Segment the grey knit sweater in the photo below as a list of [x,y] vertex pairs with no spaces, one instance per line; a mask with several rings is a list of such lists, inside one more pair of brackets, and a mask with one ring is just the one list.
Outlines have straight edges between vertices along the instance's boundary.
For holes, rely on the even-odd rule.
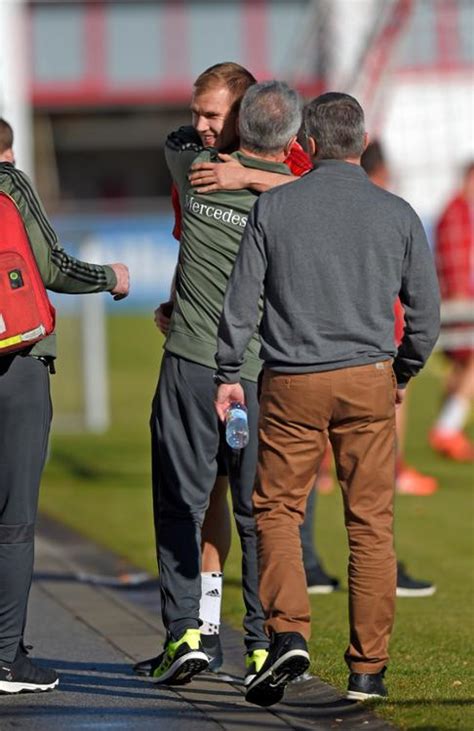
[[[296,182],[276,188],[260,196],[251,213],[228,286],[218,333],[217,376],[221,382],[236,383],[247,343],[258,325],[258,301],[263,289],[264,311],[260,326],[261,354],[265,367],[281,372],[296,373],[331,370],[394,358],[394,368],[399,386],[403,385],[422,368],[436,342],[439,331],[439,291],[433,260],[422,225],[416,213],[406,201],[372,184],[360,166],[342,161],[327,160],[319,163],[314,170]],[[394,303],[398,295],[405,309],[406,326],[403,340],[397,351],[394,341]]]

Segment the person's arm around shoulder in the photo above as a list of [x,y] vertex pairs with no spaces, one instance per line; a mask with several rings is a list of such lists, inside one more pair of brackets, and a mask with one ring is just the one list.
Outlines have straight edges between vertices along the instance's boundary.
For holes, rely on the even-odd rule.
[[223,190],[237,190],[249,188],[259,193],[264,192],[274,187],[298,180],[296,176],[266,171],[244,166],[232,156],[219,153],[220,163],[206,162],[198,162],[192,165],[188,176],[190,184],[198,193],[203,194]]
[[173,181],[177,187],[181,199],[183,189],[187,184],[187,176],[191,164],[203,150],[202,146],[196,139],[196,134],[193,128],[184,127],[169,134],[166,140],[164,149],[166,162]]
[[199,193],[206,193],[221,189],[226,190],[239,190],[245,188],[249,188],[260,194],[274,187],[292,182],[308,172],[314,167],[311,159],[298,142],[295,141],[285,162],[293,175],[288,175],[249,168],[244,166],[232,156],[221,154],[219,156],[224,165],[213,163],[197,163],[191,166],[189,180]]
[[409,228],[406,240],[405,253],[402,270],[402,280],[399,296],[405,312],[405,331],[393,365],[399,389],[403,389],[411,378],[419,372],[426,362],[438,339],[440,328],[440,295],[433,257],[420,219],[411,207],[406,204],[408,208]]

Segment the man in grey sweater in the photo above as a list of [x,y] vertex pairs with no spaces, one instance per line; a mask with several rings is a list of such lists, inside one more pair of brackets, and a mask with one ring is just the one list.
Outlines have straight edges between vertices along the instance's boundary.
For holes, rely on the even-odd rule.
[[[269,657],[247,691],[247,700],[267,707],[281,699],[287,682],[310,665],[306,642],[310,635],[310,615],[299,535],[306,502],[329,436],[334,452],[342,492],[349,543],[349,598],[350,638],[345,658],[350,670],[348,698],[363,699],[387,695],[383,681],[394,614],[396,563],[393,547],[393,501],[395,466],[395,407],[402,402],[407,383],[424,365],[437,339],[439,328],[439,292],[432,258],[421,222],[408,203],[371,183],[359,163],[367,142],[363,111],[355,99],[345,94],[327,93],[310,102],[305,111],[305,131],[316,168],[294,184],[263,193],[251,212],[226,294],[218,336],[216,409],[222,420],[230,404],[244,399],[239,380],[244,350],[258,323],[258,302],[263,287],[264,309],[259,331],[264,368],[259,421],[259,461],[254,496],[259,545],[260,596],[271,641]],[[394,342],[393,303],[399,295],[406,313],[406,331],[397,352]]]

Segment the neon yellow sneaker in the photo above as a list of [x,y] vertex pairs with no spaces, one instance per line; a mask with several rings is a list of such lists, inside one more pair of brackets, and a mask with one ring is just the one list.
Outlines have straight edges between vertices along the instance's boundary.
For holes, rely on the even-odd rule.
[[247,653],[245,658],[246,672],[244,680],[244,685],[247,686],[252,682],[256,675],[262,668],[268,656],[268,650],[261,648],[263,649],[257,649]]
[[194,675],[208,668],[209,660],[201,645],[199,629],[189,629],[177,640],[168,642],[163,653],[159,657],[157,666],[153,668],[152,679],[155,683],[182,684],[189,682]]

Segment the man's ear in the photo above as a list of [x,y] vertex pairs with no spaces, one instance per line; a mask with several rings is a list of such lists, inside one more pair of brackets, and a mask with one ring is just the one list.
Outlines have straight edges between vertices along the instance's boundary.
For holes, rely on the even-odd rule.
[[308,152],[311,158],[315,158],[317,154],[318,149],[316,141],[312,136],[308,136],[307,139]]
[[365,132],[364,135],[364,144],[363,151],[365,151],[368,145],[370,140],[369,141],[369,136],[367,132]]
[[5,162],[14,163],[15,160],[13,150],[12,148],[7,148],[4,152],[0,154],[0,162]]

